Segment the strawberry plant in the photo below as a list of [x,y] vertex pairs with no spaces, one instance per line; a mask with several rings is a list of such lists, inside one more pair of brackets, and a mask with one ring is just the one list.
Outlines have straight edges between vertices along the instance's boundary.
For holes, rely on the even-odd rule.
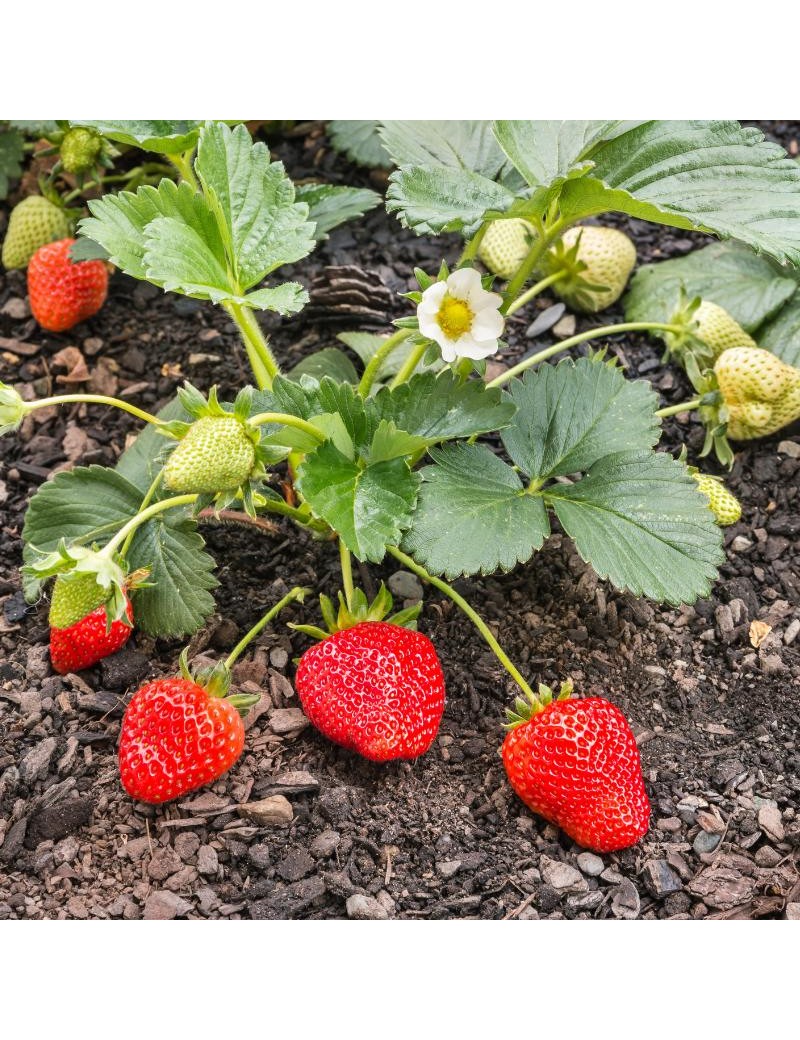
[[[550,365],[549,359],[582,343],[629,330],[654,331],[683,341],[699,332],[691,306],[574,335],[487,379],[485,362],[500,350],[507,319],[551,286],[581,310],[595,311],[622,292],[633,262],[629,240],[585,222],[608,210],[732,237],[786,265],[800,261],[800,168],[755,132],[732,123],[502,122],[381,123],[379,135],[394,165],[386,206],[417,234],[459,231],[466,241],[457,264],[415,273],[417,284],[390,335],[351,333],[340,338],[363,362],[360,374],[342,351],[327,349],[315,358],[314,374],[283,372],[258,321],[258,311],[296,315],[309,299],[303,285],[281,277],[281,267],[299,262],[340,218],[372,204],[349,190],[316,184],[299,190],[243,125],[87,123],[108,140],[162,152],[178,176],[92,200],[78,230],[81,257],[102,255],[131,277],[222,307],[240,331],[254,379],[230,401],[213,386],[205,394],[189,385],[156,416],[125,400],[79,393],[25,402],[12,387],[0,386],[0,430],[11,431],[34,409],[71,401],[122,408],[148,425],[113,470],[96,466],[60,473],[33,497],[25,525],[25,591],[34,600],[48,579],[92,575],[81,609],[105,611],[107,628],[122,621],[130,600],[135,629],[170,638],[190,636],[213,612],[214,567],[197,526],[200,511],[234,509],[244,520],[273,513],[338,549],[341,572],[338,613],[321,589],[322,622],[295,626],[320,641],[302,654],[297,690],[311,721],[330,738],[375,760],[418,756],[435,737],[444,704],[444,679],[434,647],[416,629],[416,610],[392,615],[391,598],[383,586],[372,604],[354,582],[353,557],[363,566],[394,560],[448,597],[469,617],[531,707],[506,740],[504,758],[514,787],[527,803],[592,848],[622,848],[645,833],[648,809],[634,741],[619,711],[603,700],[552,702],[538,695],[452,579],[524,567],[558,524],[599,576],[631,594],[678,606],[708,594],[724,556],[709,493],[683,461],[657,450],[664,410],[649,382],[629,379],[602,351]],[[226,698],[230,661],[215,674],[152,683],[135,696],[123,729],[122,778],[132,796],[162,802],[218,776],[233,764],[244,746],[235,698]],[[715,361],[730,417],[753,424],[753,399],[772,394],[772,424],[795,410],[796,383],[738,346]],[[475,265],[492,230],[525,221],[519,253],[503,252],[505,286]],[[191,747],[153,721],[166,708],[186,718]],[[742,352],[737,398],[722,385],[729,355]],[[567,756],[563,791],[543,793],[544,776],[557,766]],[[138,781],[162,747],[168,765],[152,781]],[[209,717],[214,738],[194,743]],[[184,755],[193,766],[177,777]]]

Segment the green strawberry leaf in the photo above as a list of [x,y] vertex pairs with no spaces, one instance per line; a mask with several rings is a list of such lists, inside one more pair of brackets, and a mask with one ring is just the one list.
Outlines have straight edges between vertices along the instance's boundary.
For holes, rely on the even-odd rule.
[[567,534],[573,539],[581,556],[602,578],[607,578],[618,588],[674,605],[694,602],[697,598],[708,595],[724,557],[721,531],[714,521],[707,502],[684,465],[663,453],[641,451],[612,454],[598,461],[584,478],[576,483],[551,485],[544,494]]
[[682,286],[689,299],[699,296],[722,307],[750,334],[778,311],[795,292],[798,283],[786,269],[767,257],[757,255],[749,247],[737,242],[716,242],[682,257],[643,266],[636,272],[624,301],[626,320],[631,321],[667,321],[674,315]]
[[0,130],[0,200],[5,199],[9,190],[10,182],[22,175],[22,162],[24,155],[22,134],[13,128],[6,130]]
[[318,241],[325,240],[332,229],[373,209],[382,201],[380,195],[369,189],[327,184],[307,184],[296,186],[296,200],[309,205],[308,220],[315,224],[314,238]]
[[374,397],[374,406],[380,418],[393,421],[398,428],[423,439],[426,444],[434,444],[440,441],[498,430],[508,425],[514,415],[515,407],[495,388],[489,389],[477,380],[460,384],[449,369],[437,375],[433,373],[418,374],[406,383],[392,390],[384,388]]
[[69,255],[71,262],[75,263],[83,261],[97,259],[108,260],[109,256],[108,251],[97,243],[90,239],[85,237],[81,237],[74,242],[69,251]]
[[224,124],[216,123],[203,127],[200,137],[196,169],[204,188],[201,194],[184,182],[179,185],[165,178],[157,187],[145,186],[134,193],[109,194],[88,204],[92,215],[80,222],[79,232],[105,248],[114,264],[133,277],[148,280],[160,287],[217,303],[230,302],[286,314],[296,313],[308,299],[305,290],[295,282],[246,292],[279,266],[300,259],[313,248],[313,225],[306,222],[307,206],[294,202],[294,188],[280,163],[269,163],[269,153],[262,143],[253,144],[243,125],[232,131]]
[[403,549],[430,571],[451,578],[462,574],[491,573],[499,569],[509,571],[518,563],[527,561],[551,533],[543,498],[528,493],[518,474],[484,445],[458,443],[430,449],[436,464],[422,469],[423,482],[411,529],[405,535]]
[[338,382],[358,383],[358,374],[350,358],[340,349],[333,347],[328,347],[320,350],[304,358],[287,373],[292,380],[298,380],[305,374],[317,380],[321,380],[326,375]]
[[388,168],[392,163],[378,132],[378,121],[334,120],[327,123],[328,136],[332,146],[336,151],[344,154],[353,162],[362,166]]
[[770,351],[786,363],[800,368],[800,293],[796,293],[794,297],[773,317],[759,330],[758,339],[760,346]]
[[368,451],[368,459],[371,464],[407,456],[412,456],[426,448],[427,442],[424,438],[413,435],[397,428],[394,422],[382,419],[377,428]]
[[[154,426],[148,424],[123,453],[117,461],[115,471],[140,490],[144,494],[150,486],[161,466],[160,458],[176,443],[158,432]],[[157,417],[166,422],[174,421],[191,422],[191,417],[177,396],[157,412]]]
[[[214,610],[214,600],[208,591],[218,584],[212,574],[215,562],[206,552],[196,524],[182,508],[165,512],[147,522],[137,531],[128,554],[131,570],[149,567],[152,586],[138,590],[133,597],[135,624],[144,632],[166,638],[194,633]],[[120,527],[138,511],[142,500],[142,491],[120,474],[104,467],[92,466],[61,473],[41,487],[31,500],[23,531],[25,563],[33,563],[37,552],[53,552],[62,538],[69,542],[79,538],[90,544],[104,545]],[[25,595],[34,599],[38,590],[35,583],[27,582]]]
[[307,420],[313,420],[315,416],[331,413],[340,415],[353,444],[360,450],[367,450],[378,422],[372,403],[366,404],[351,383],[340,383],[327,376],[318,381],[305,374],[298,383],[281,376],[274,379],[270,402],[263,410],[272,410],[294,415]]
[[492,132],[492,123],[486,120],[442,120],[438,121],[385,121],[380,125],[379,132],[388,153],[396,166],[439,167],[470,170],[490,180],[496,180],[507,165],[507,160]]
[[336,530],[349,550],[360,560],[378,563],[383,559],[387,545],[397,544],[403,530],[410,524],[420,479],[418,474],[411,471],[403,458],[396,458],[364,466],[342,454],[331,441],[327,441],[307,457],[298,469],[297,486],[316,517],[322,518]]
[[620,369],[604,363],[596,355],[592,358],[566,359],[555,365],[543,365],[527,371],[522,380],[515,380],[509,387],[508,398],[517,409],[512,422],[501,434],[504,445],[514,463],[541,484],[545,479],[588,470],[601,458],[615,452],[651,448],[659,439],[660,425],[655,413],[659,401],[648,380],[627,380]]
[[202,121],[136,120],[118,120],[116,121],[71,121],[72,126],[83,126],[93,128],[110,140],[145,150],[168,155],[186,152],[196,145],[202,125]]
[[590,175],[566,181],[560,196],[561,215],[570,222],[611,210],[666,225],[709,232],[723,238],[735,238],[783,262],[800,263],[800,164],[789,158],[780,146],[766,141],[760,130],[742,127],[734,121],[688,121],[648,121],[591,148],[590,157],[594,165]]
[[232,130],[222,122],[205,125],[200,136],[195,167],[219,226],[227,258],[233,269],[233,282],[243,290],[249,289],[281,265],[298,261],[314,249],[313,225],[307,222],[308,206],[295,201],[295,188],[280,162],[271,163],[268,148],[261,142],[253,143],[246,128],[241,125]]

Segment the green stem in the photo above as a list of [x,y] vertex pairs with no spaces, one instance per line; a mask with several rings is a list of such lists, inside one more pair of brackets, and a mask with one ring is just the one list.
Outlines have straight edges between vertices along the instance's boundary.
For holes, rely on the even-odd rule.
[[284,607],[295,601],[301,601],[312,590],[302,587],[295,587],[267,612],[246,634],[234,648],[225,661],[226,668],[231,669],[234,663],[249,644]]
[[261,389],[271,389],[273,380],[280,372],[279,366],[250,307],[227,300],[222,305],[237,326],[247,351],[248,357],[257,385]]
[[341,569],[345,599],[348,609],[351,609],[354,591],[354,586],[352,572],[352,566],[351,555],[340,536],[339,541],[339,548]]
[[533,690],[509,658],[483,620],[465,599],[443,580],[432,575],[399,549],[389,546],[386,550],[406,567],[447,596],[461,609],[477,628],[500,662],[509,674],[524,692],[535,700],[537,699]]
[[507,316],[510,316],[551,285],[568,276],[568,271],[563,270],[554,273],[542,279],[527,290],[512,303],[506,312]]
[[564,225],[564,221],[557,221],[546,231],[542,221],[537,219],[534,223],[537,234],[536,240],[515,274],[509,282],[504,295],[504,303],[501,311],[505,314],[521,292],[545,251],[561,231]]
[[466,243],[458,262],[457,267],[462,267],[473,260],[476,256],[482,241],[490,225],[490,222],[484,222],[473,236]]
[[128,521],[106,545],[99,554],[111,558],[118,546],[123,543],[131,532],[135,532],[138,527],[156,515],[168,509],[194,503],[199,496],[195,494],[186,494],[162,500],[155,503],[137,514]]
[[629,322],[592,329],[555,344],[523,360],[488,383],[486,387],[494,387],[501,386],[529,368],[579,344],[598,337],[633,331],[659,330],[673,332],[685,331],[682,326],[659,323],[637,322]]
[[700,405],[700,398],[695,398],[677,405],[675,405],[663,408],[655,412],[655,415],[661,418],[664,418],[692,410]]
[[193,168],[192,160],[193,148],[186,152],[169,156],[169,160],[179,173],[180,178],[188,183],[195,191],[199,191],[200,187]]
[[390,389],[393,389],[407,381],[414,372],[417,366],[422,359],[429,345],[426,341],[415,347],[409,355],[409,356],[390,384]]
[[390,353],[410,336],[412,329],[400,329],[388,338],[378,349],[366,366],[358,387],[358,392],[363,399],[367,397],[373,385],[381,366]]
[[30,411],[41,408],[69,403],[76,403],[99,404],[115,407],[129,413],[146,422],[156,426],[162,425],[162,421],[155,416],[133,405],[115,398],[102,395],[84,394],[66,394],[37,400],[26,405],[26,409]]
[[[147,491],[139,507],[139,513],[148,507],[153,497],[157,491],[162,479],[162,471],[159,471]],[[128,534],[120,550],[119,555],[124,559],[127,554],[136,532],[134,527]]]
[[278,423],[287,426],[293,427],[306,433],[320,443],[326,440],[325,434],[310,422],[289,414],[265,412],[252,417],[248,422],[252,425],[261,425],[269,423]]

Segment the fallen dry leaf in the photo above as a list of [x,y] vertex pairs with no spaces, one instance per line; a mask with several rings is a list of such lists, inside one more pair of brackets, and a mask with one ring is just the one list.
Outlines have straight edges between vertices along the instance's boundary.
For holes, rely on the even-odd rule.
[[60,375],[56,377],[56,382],[63,385],[86,382],[89,377],[89,371],[82,353],[75,346],[68,346],[57,352],[52,359],[53,366],[66,368],[66,375]]
[[766,637],[772,630],[772,626],[762,621],[754,620],[751,624],[749,630],[749,636],[751,644],[755,649],[759,648]]

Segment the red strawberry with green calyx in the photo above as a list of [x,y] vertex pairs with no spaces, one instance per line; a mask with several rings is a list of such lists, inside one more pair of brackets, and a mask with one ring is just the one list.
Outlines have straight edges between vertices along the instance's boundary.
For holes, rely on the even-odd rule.
[[219,778],[237,762],[243,752],[245,736],[242,716],[259,697],[250,695],[227,696],[230,680],[230,671],[223,662],[193,677],[189,671],[185,650],[180,659],[181,676],[164,678],[145,684],[133,696],[123,718],[119,748],[120,777],[124,788],[133,799],[152,804],[161,804],[186,794]]
[[414,625],[419,608],[409,608],[386,621],[380,620],[391,608],[391,597],[383,585],[375,601],[369,606],[362,591],[356,589],[348,609],[342,597],[338,618],[328,597],[319,597],[330,634],[309,626],[291,626],[322,639],[301,656],[295,679],[298,696],[309,719],[327,738],[376,762],[416,758],[429,749],[438,732],[445,704],[445,687],[442,669],[433,644],[424,635],[403,625]]
[[570,699],[572,683],[564,683],[556,701],[549,687],[539,686],[539,698],[517,699],[514,710],[509,712],[509,730],[502,747],[503,762],[512,787],[524,803],[534,812],[559,827],[578,844],[599,853],[617,851],[635,844],[647,833],[651,809],[644,784],[639,753],[632,730],[621,710],[603,698]]

